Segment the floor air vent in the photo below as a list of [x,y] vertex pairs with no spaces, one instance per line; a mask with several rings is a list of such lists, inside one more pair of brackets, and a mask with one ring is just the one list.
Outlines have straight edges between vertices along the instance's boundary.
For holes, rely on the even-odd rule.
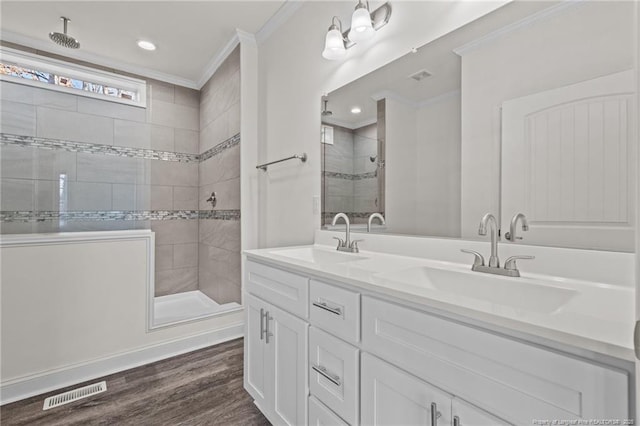
[[107,391],[106,381],[101,382],[86,386],[50,397],[46,398],[44,402],[43,410],[47,410],[53,408],[84,398]]

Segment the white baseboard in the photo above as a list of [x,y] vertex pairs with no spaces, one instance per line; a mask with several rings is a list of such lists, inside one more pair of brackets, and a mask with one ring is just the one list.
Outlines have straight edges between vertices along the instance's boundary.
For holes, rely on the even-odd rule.
[[240,323],[228,327],[157,344],[132,351],[111,356],[85,363],[66,367],[47,372],[10,381],[0,384],[0,406],[13,402],[86,381],[95,379],[132,368],[228,341],[243,336],[244,325]]

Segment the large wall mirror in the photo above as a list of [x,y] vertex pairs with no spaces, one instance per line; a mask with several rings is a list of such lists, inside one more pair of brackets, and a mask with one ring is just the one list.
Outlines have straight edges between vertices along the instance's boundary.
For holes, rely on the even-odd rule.
[[366,232],[367,217],[376,212],[383,214],[387,224],[374,226],[371,231],[414,235],[478,239],[478,225],[484,213],[493,213],[499,221],[503,240],[514,214],[523,213],[528,221],[529,232],[518,232],[519,243],[634,252],[634,225],[637,177],[636,42],[636,3],[623,1],[542,2],[513,2],[453,32],[446,35],[357,80],[322,97],[322,225],[329,229],[334,213],[345,212],[355,224],[352,230]]

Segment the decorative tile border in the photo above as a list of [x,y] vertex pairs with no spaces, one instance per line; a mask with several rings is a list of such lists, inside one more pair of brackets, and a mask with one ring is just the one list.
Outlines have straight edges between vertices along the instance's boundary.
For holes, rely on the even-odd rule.
[[72,152],[99,154],[123,157],[191,163],[196,163],[204,161],[236,145],[240,142],[240,134],[237,134],[200,155],[147,149],[78,142],[56,139],[0,133],[0,144],[56,150],[61,150]]
[[199,162],[205,161],[214,156],[219,154],[228,149],[240,143],[240,135],[239,133],[210,149],[199,155]]
[[359,180],[375,178],[377,177],[377,171],[358,174],[352,174],[333,172],[327,171],[323,171],[323,176],[326,177],[342,179],[349,180]]
[[240,220],[240,210],[221,210],[209,211],[187,210],[176,210],[172,211],[164,210],[150,210],[148,211],[72,211],[68,212],[48,211],[0,211],[0,222],[8,223],[11,222],[27,222],[64,221],[113,221],[117,220],[126,221],[142,221],[206,219],[231,220]]
[[[381,213],[384,217],[384,212],[341,212],[346,214],[350,219],[362,218],[367,219],[372,213]],[[331,222],[334,216],[340,212],[323,212],[322,215],[323,223],[327,222]]]
[[240,210],[200,210],[199,213],[199,219],[206,219],[227,220],[240,220]]

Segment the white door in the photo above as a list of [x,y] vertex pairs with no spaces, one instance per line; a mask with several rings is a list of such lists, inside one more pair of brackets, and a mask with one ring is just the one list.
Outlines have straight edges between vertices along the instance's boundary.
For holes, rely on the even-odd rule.
[[630,70],[507,101],[502,104],[502,147],[501,228],[503,234],[509,230],[509,223],[514,214],[521,212],[528,217],[530,228],[529,232],[518,231],[524,242],[555,246],[627,251],[634,251],[634,235],[636,176],[636,117],[635,80],[634,71]]
[[413,376],[367,353],[362,353],[361,380],[361,425],[410,425],[447,426],[452,424],[451,409],[451,396],[433,387]]
[[452,421],[453,426],[506,426],[510,424],[468,403],[455,398],[454,397],[452,404]]
[[269,335],[267,345],[268,368],[269,380],[273,387],[270,392],[272,397],[273,421],[278,424],[295,425],[303,425],[307,423],[308,383],[307,377],[308,324],[296,317],[270,305],[268,309],[268,317],[265,323],[265,330]]
[[271,368],[267,363],[266,351],[267,347],[264,338],[264,316],[261,320],[261,315],[267,311],[267,304],[251,295],[245,294],[244,300],[246,325],[244,347],[244,387],[263,411],[269,408],[267,398],[269,386],[267,379],[267,373]]

